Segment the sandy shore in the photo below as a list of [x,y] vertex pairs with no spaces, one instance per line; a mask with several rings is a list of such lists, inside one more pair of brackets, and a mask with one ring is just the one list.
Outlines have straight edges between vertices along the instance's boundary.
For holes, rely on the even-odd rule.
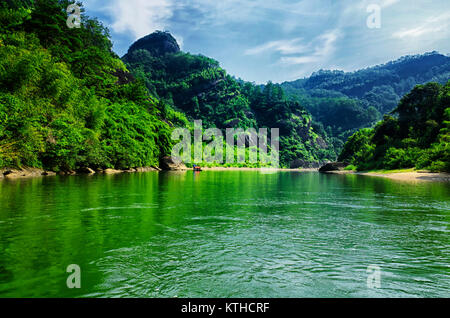
[[380,173],[374,172],[365,172],[343,171],[336,171],[334,172],[328,172],[334,174],[352,174],[368,176],[375,177],[381,177],[399,181],[422,182],[428,182],[432,181],[437,182],[450,182],[450,173],[435,173],[415,171],[407,172]]
[[[386,178],[394,180],[402,181],[417,182],[450,182],[450,173],[434,173],[417,171],[399,172],[387,172],[385,173],[369,172],[341,171],[327,172],[333,174],[351,174],[367,176],[374,177],[379,177]],[[262,169],[260,168],[248,168],[228,167],[230,168],[222,167],[213,167],[209,168],[205,167],[201,169],[204,171],[257,171]],[[274,169],[277,171],[284,171],[288,172],[291,171],[300,172],[316,172],[319,170],[316,168],[304,168],[300,169]]]

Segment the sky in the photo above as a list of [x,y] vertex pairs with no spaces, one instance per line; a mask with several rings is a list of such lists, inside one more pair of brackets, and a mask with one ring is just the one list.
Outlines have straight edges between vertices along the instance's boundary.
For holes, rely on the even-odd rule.
[[256,83],[265,83],[270,80],[276,83],[293,80],[309,76],[314,72],[323,69],[351,71],[385,63],[403,56],[435,51],[445,54],[450,53],[450,0],[237,0],[82,0],[88,16],[99,18],[110,30],[115,52],[122,57],[134,41],[157,30],[169,31],[177,40],[183,51],[215,58],[229,74]]

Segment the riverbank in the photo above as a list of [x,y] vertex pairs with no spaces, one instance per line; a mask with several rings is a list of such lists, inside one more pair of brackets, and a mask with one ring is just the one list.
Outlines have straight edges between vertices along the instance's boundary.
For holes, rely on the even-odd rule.
[[266,170],[269,171],[289,171],[293,172],[293,171],[297,172],[301,172],[312,171],[316,172],[319,170],[316,168],[299,168],[295,169],[281,168],[275,168],[277,169],[271,168],[255,168],[241,167],[243,168],[237,167],[202,167],[203,172],[204,171],[262,171]]
[[80,169],[76,171],[71,171],[57,172],[49,171],[37,168],[11,169],[0,169],[0,180],[5,179],[21,179],[28,178],[45,177],[49,177],[59,175],[84,175],[105,174],[109,175],[113,174],[126,173],[145,172],[156,171],[161,171],[161,169],[154,167],[141,167],[139,168],[134,168],[126,170],[107,169],[95,170],[88,168]]
[[382,171],[357,172],[355,171],[331,171],[326,173],[335,174],[351,174],[367,176],[374,177],[379,177],[386,178],[394,180],[402,181],[417,182],[450,182],[450,173],[432,173],[427,171],[403,170],[391,170],[393,171],[385,170]]
[[[124,170],[108,169],[95,171],[88,168],[76,171],[60,172],[58,173],[37,168],[17,169],[4,169],[0,170],[0,180],[5,179],[9,180],[52,176],[61,175],[88,175],[101,174],[110,175],[114,174],[159,171],[163,171],[159,168],[153,167],[143,167],[132,169]],[[350,174],[386,178],[399,181],[420,182],[450,182],[450,173],[433,173],[426,171],[402,170],[395,170],[371,171],[367,172],[347,171],[330,171],[325,173],[332,174]],[[202,171],[260,171],[297,172],[318,172],[317,168],[301,168],[294,169],[280,168],[276,169],[264,168],[230,167],[203,167]],[[190,171],[193,169],[187,168],[179,171]]]
[[[166,171],[156,167],[143,167],[141,168],[136,168],[125,170],[110,169],[98,170],[94,170],[89,168],[81,169],[77,171],[54,172],[36,168],[12,169],[0,169],[0,180],[5,179],[10,179],[8,180],[42,177],[49,177],[59,175],[65,176],[84,175],[104,174],[108,175],[126,173]],[[319,169],[313,168],[290,169],[282,168],[275,169],[269,168],[253,168],[241,167],[243,168],[235,167],[202,167],[202,171],[273,171],[296,172],[317,172]],[[190,171],[193,169],[184,167],[183,169],[166,170],[169,171]]]

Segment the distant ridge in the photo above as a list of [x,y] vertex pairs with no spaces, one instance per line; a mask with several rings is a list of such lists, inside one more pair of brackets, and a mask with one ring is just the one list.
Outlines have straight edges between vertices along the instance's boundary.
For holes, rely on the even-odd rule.
[[[412,89],[416,84],[424,84],[431,81],[438,82],[442,84],[447,82],[450,77],[450,57],[434,51],[419,55],[408,55],[387,63],[370,67],[352,72],[321,70],[312,74],[309,78],[305,78],[294,81],[281,83],[284,88],[294,94],[296,89],[304,89],[312,93],[318,89],[341,93],[349,97],[353,97],[367,99],[369,93],[379,87],[391,87],[396,96],[397,103],[401,97]],[[380,110],[390,111],[394,105],[387,107],[379,104],[375,105]]]
[[313,73],[310,77],[280,84],[268,83],[264,85],[256,85],[233,77],[220,67],[219,62],[205,56],[182,52],[174,37],[168,32],[157,31],[135,42],[122,59],[134,76],[144,80],[147,87],[153,95],[184,113],[190,119],[202,119],[205,126],[222,128],[231,127],[279,127],[282,135],[280,142],[282,164],[293,167],[304,166],[334,159],[341,150],[345,141],[359,129],[372,126],[395,108],[402,97],[417,85],[432,82],[446,83],[450,76],[450,58],[435,51],[420,55],[405,56],[397,60],[353,72],[321,70]]

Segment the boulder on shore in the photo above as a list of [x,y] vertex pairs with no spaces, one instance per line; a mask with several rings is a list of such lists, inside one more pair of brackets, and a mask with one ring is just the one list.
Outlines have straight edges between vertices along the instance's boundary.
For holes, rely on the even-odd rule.
[[39,177],[44,175],[45,171],[41,169],[35,168],[28,168],[24,169],[20,169],[22,170],[16,169],[6,169],[2,171],[2,175],[4,178],[11,179],[27,178],[32,177]]
[[183,162],[179,163],[175,162],[173,158],[169,156],[165,156],[167,157],[163,157],[160,161],[160,167],[162,170],[169,171],[182,171],[187,170],[187,168]]
[[52,171],[45,171],[41,174],[44,176],[56,176],[56,173]]
[[102,173],[107,174],[114,174],[123,173],[123,171],[121,170],[110,169],[106,169],[102,171],[104,172]]
[[335,162],[333,163],[328,163],[323,166],[319,169],[319,172],[325,172],[340,171],[344,170],[348,165],[348,164],[341,162]]
[[95,174],[96,172],[92,169],[88,167],[85,167],[78,169],[78,172],[84,174]]
[[136,167],[136,172],[145,172],[156,171],[160,171],[161,169],[154,167],[138,167],[137,169]]
[[77,174],[77,172],[73,170],[62,170],[64,171],[59,171],[57,174],[61,176],[72,176]]
[[318,162],[306,161],[301,159],[297,159],[293,161],[291,161],[289,166],[291,169],[304,168],[314,168],[319,169],[322,165],[323,164]]

